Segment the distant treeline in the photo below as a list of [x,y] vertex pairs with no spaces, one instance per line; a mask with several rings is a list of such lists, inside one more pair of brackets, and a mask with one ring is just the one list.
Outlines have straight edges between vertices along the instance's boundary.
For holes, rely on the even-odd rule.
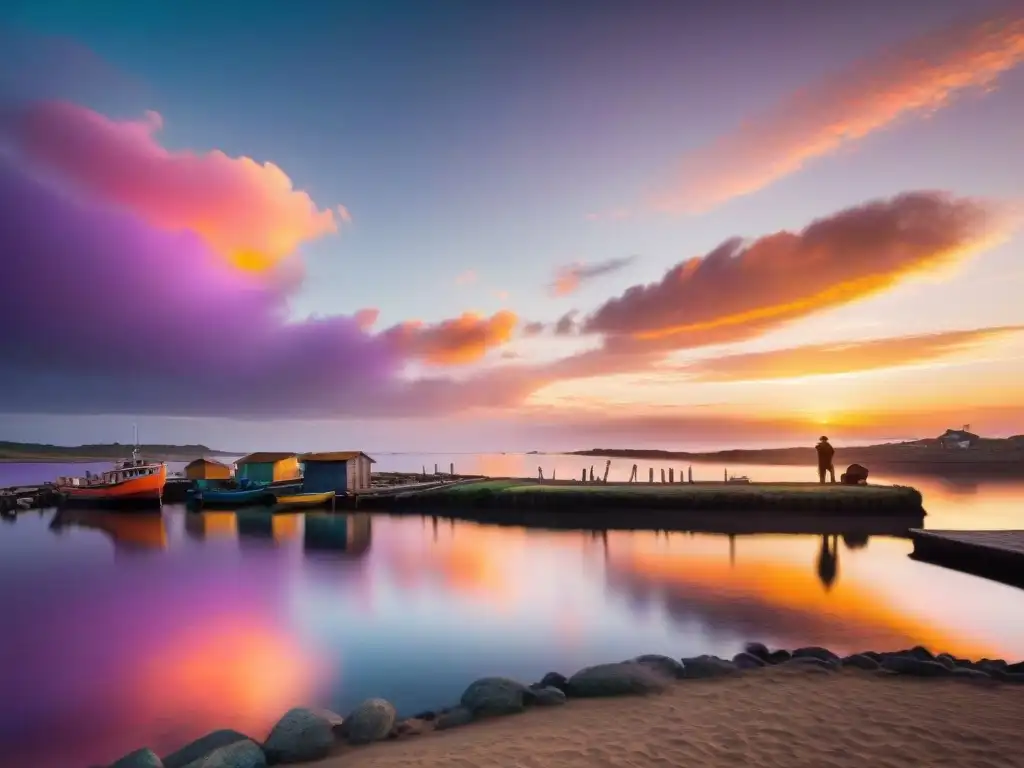
[[[114,459],[130,456],[133,448],[132,444],[88,444],[76,446],[60,446],[48,444],[27,443],[0,441],[0,459],[37,458]],[[215,450],[201,444],[178,445],[160,444],[148,444],[139,446],[140,454],[151,457],[169,457],[195,458],[203,456],[234,455],[229,453]]]

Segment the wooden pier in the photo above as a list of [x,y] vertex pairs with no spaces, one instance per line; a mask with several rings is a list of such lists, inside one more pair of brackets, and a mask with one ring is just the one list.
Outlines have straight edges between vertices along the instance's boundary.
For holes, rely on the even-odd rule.
[[922,561],[1018,587],[1024,588],[1024,530],[956,531],[935,531],[914,529],[909,532],[914,545],[913,558]]
[[18,486],[0,489],[0,514],[11,515],[31,509],[38,509],[55,506],[59,495],[53,485],[46,484],[31,486]]

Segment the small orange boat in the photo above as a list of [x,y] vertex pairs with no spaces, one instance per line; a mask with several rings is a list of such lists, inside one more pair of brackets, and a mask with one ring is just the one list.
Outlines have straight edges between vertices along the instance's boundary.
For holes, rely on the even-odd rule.
[[167,477],[166,463],[147,460],[139,457],[137,447],[129,459],[116,463],[113,469],[94,476],[88,475],[84,478],[59,478],[56,484],[65,504],[93,506],[160,506]]

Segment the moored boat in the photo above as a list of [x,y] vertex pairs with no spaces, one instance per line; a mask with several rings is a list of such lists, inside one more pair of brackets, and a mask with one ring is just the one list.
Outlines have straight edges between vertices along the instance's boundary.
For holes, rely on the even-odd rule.
[[166,463],[141,458],[136,447],[131,458],[116,463],[112,469],[97,475],[88,474],[84,477],[62,477],[57,480],[56,487],[63,505],[139,507],[160,506],[167,477]]
[[188,491],[188,503],[196,507],[236,506],[266,504],[273,504],[277,498],[266,483],[256,483],[242,479],[236,487],[213,486],[204,481],[196,481],[195,486]]
[[324,492],[316,493],[311,492],[303,493],[288,494],[277,496],[274,511],[283,511],[291,509],[312,508],[324,506],[332,503],[337,493],[333,490]]

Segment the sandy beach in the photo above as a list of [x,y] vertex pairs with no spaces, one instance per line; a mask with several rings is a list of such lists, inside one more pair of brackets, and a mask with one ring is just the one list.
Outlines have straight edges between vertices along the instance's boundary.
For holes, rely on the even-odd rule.
[[558,709],[533,709],[521,714],[360,748],[342,747],[336,755],[314,764],[319,768],[510,768],[593,768],[601,766],[652,766],[788,768],[1014,768],[1024,765],[1024,754],[1019,735],[1024,723],[1024,685],[980,685],[960,680],[887,678],[853,669],[834,674],[812,669],[778,667],[729,679],[685,681],[674,684],[667,693],[646,697],[574,700]]

